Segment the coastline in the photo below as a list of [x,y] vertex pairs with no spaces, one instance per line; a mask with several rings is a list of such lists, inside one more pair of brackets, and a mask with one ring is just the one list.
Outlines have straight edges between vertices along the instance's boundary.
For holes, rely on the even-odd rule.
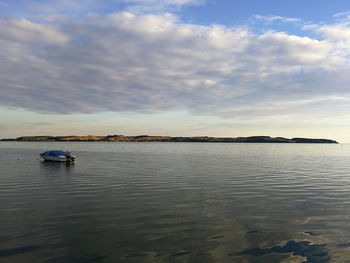
[[71,136],[23,136],[15,138],[6,139],[0,139],[0,141],[11,141],[34,142],[104,142],[203,142],[226,143],[315,143],[338,144],[336,140],[317,138],[302,138],[298,137],[289,139],[289,138],[280,137],[260,136],[238,137],[210,137],[206,136],[186,137],[157,136],[143,135],[134,136],[118,135],[96,136],[94,135],[78,136],[73,135]]

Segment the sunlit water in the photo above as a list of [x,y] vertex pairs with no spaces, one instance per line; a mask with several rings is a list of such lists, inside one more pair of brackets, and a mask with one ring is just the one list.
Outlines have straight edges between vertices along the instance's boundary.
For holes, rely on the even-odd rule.
[[[300,144],[222,144],[200,143],[56,143],[0,142],[0,262],[167,262],[350,262],[350,145]],[[38,157],[38,153],[49,149],[70,149],[77,157],[77,162],[73,164],[43,162]]]

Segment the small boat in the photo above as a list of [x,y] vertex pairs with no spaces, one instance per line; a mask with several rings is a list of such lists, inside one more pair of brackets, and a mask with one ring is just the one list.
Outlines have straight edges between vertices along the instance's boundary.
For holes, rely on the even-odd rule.
[[43,159],[47,161],[64,162],[70,163],[75,161],[75,156],[73,155],[68,151],[54,150],[50,150],[52,151],[46,151],[40,154],[40,155]]

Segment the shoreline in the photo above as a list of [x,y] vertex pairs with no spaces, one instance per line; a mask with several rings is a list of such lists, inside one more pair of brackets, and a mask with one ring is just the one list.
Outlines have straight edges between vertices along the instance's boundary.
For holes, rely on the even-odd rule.
[[92,135],[82,136],[77,136],[73,135],[71,136],[23,136],[15,138],[4,139],[0,139],[0,141],[10,141],[33,142],[202,142],[225,143],[298,143],[339,144],[335,140],[319,138],[304,138],[296,137],[291,139],[282,137],[259,136],[239,137],[210,137],[206,136],[184,137],[158,136],[142,135],[134,136],[118,135],[96,136]]

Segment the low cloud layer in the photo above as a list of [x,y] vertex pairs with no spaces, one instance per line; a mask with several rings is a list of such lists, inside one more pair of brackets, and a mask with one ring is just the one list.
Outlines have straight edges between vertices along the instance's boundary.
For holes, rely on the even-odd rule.
[[[23,19],[0,19],[0,94],[0,104],[2,108],[14,109],[19,108],[36,112],[68,114],[73,113],[89,113],[109,111],[147,113],[169,111],[188,111],[194,114],[217,115],[227,118],[241,116],[252,119],[262,116],[298,114],[302,116],[312,111],[322,116],[331,114],[332,109],[345,114],[349,109],[349,83],[350,29],[347,20],[338,20],[333,24],[313,24],[301,25],[303,29],[312,32],[313,38],[272,31],[258,34],[244,27],[231,28],[220,25],[208,26],[182,23],[173,14],[151,15],[138,15],[128,12],[122,12],[106,15],[91,14],[75,19],[60,19],[53,22],[33,22]],[[180,4],[199,1],[171,1]]]

